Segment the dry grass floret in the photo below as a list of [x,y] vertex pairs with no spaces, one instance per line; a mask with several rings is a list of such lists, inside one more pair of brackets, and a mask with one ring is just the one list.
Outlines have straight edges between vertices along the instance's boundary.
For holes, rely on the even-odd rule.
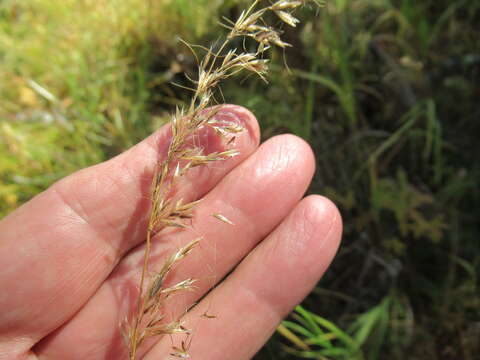
[[[186,329],[180,321],[167,322],[162,311],[168,298],[179,292],[193,290],[195,279],[187,279],[169,287],[164,287],[165,279],[175,265],[184,258],[197,246],[201,239],[196,239],[177,251],[166,260],[161,269],[147,280],[148,268],[153,236],[163,229],[170,227],[177,228],[188,228],[187,221],[192,218],[192,211],[199,201],[185,203],[174,196],[178,182],[190,169],[237,156],[239,152],[233,149],[205,154],[203,148],[192,144],[191,140],[205,127],[209,127],[229,145],[233,143],[236,136],[244,130],[240,125],[232,123],[219,123],[214,119],[219,107],[211,107],[215,102],[214,94],[220,82],[243,71],[254,73],[264,80],[268,69],[268,60],[261,57],[272,45],[284,48],[291,45],[281,40],[280,31],[268,25],[265,20],[266,13],[275,13],[283,23],[295,27],[299,20],[293,16],[293,11],[311,1],[282,0],[270,3],[266,6],[260,6],[263,0],[255,0],[247,10],[243,11],[236,22],[228,21],[229,34],[218,50],[207,49],[203,60],[199,63],[198,80],[194,81],[194,93],[188,108],[178,108],[171,121],[172,138],[165,158],[157,164],[152,183],[151,208],[146,239],[143,267],[139,287],[138,307],[134,318],[121,325],[129,351],[129,360],[137,359],[139,348],[148,337],[175,334],[189,334],[190,330]],[[257,52],[244,52],[228,48],[234,38],[253,38],[258,43]],[[174,347],[174,356],[188,358],[188,345],[182,341],[182,348]],[[221,214],[212,214],[220,221],[233,225],[231,221]]]

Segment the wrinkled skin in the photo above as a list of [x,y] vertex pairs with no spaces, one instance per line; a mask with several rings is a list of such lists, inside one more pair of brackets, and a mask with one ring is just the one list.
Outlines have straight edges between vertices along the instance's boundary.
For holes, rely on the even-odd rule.
[[[339,244],[342,228],[340,213],[329,200],[316,195],[303,198],[314,172],[315,158],[305,141],[291,135],[276,136],[259,146],[259,129],[255,117],[245,109],[234,106],[224,106],[217,116],[240,123],[247,129],[235,140],[235,147],[241,151],[241,156],[193,170],[181,180],[182,197],[187,200],[204,199],[196,209],[191,231],[164,231],[155,237],[150,269],[159,268],[166,256],[199,235],[205,239],[174,271],[168,280],[172,284],[188,277],[198,278],[195,290],[178,296],[164,311],[169,316],[182,316],[186,326],[194,331],[185,344],[192,359],[250,359],[267,340],[283,317],[308,294],[330,264]],[[0,359],[96,360],[126,358],[126,350],[119,329],[119,323],[135,309],[143,256],[146,224],[148,219],[150,183],[155,162],[165,154],[170,132],[167,125],[138,145],[109,161],[80,171],[58,182],[4,219],[0,223]],[[146,360],[171,358],[172,345],[180,347],[182,338],[167,336],[144,345],[140,355]],[[196,139],[208,152],[224,147],[212,134],[205,132]],[[213,213],[221,213],[236,224],[228,225],[212,217]],[[215,284],[214,290],[203,296]],[[197,305],[185,313],[198,300]]]

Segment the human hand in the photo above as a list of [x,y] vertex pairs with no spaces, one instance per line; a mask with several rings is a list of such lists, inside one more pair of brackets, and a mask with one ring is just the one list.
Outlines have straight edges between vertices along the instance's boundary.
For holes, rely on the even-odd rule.
[[[186,326],[195,330],[186,343],[192,359],[250,359],[267,340],[283,317],[307,295],[329,265],[337,249],[341,234],[341,218],[335,206],[322,196],[312,196],[302,199],[314,172],[314,156],[305,142],[291,135],[277,136],[258,147],[259,131],[255,118],[244,109],[234,106],[224,106],[217,116],[240,122],[248,130],[238,136],[235,146],[242,154],[235,158],[194,169],[181,180],[180,187],[186,200],[205,198],[197,207],[192,227],[197,235],[188,231],[160,233],[155,238],[150,268],[160,267],[165,257],[200,234],[204,237],[200,245],[170,274],[172,283],[188,277],[199,279],[194,292],[184,294],[165,312],[176,317],[197,302],[201,301],[183,316]],[[47,359],[51,360],[126,359],[126,349],[120,334],[119,323],[136,305],[143,253],[143,245],[148,217],[150,183],[156,160],[166,152],[169,134],[168,127],[163,127],[148,139],[109,161],[80,171],[58,182],[11,214],[0,222],[0,359],[19,360]],[[172,339],[164,336],[155,344],[149,344],[142,354],[146,360],[165,358],[172,352]],[[205,134],[198,139],[208,152],[217,150],[220,144],[213,136]],[[213,213],[221,213],[234,222],[234,227],[211,217]],[[201,298],[213,285],[218,285],[206,296]]]

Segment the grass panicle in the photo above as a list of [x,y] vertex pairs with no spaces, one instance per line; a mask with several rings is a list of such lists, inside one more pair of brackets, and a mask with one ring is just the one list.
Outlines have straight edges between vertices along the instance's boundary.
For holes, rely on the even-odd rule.
[[[165,158],[157,164],[152,183],[151,207],[142,272],[139,285],[138,307],[133,319],[124,323],[122,327],[129,350],[129,360],[138,359],[138,349],[148,337],[178,334],[190,334],[190,330],[184,327],[181,321],[166,322],[162,311],[168,298],[180,292],[192,290],[196,281],[190,278],[165,288],[165,281],[174,266],[187,256],[198,244],[201,239],[196,239],[166,259],[161,269],[149,278],[149,259],[154,235],[166,228],[188,228],[188,222],[193,216],[192,212],[198,202],[185,203],[175,197],[179,179],[186,175],[190,169],[219,161],[224,161],[239,155],[237,149],[229,149],[219,152],[206,153],[202,147],[189,144],[203,128],[210,128],[229,145],[233,143],[235,137],[244,130],[240,125],[231,123],[218,123],[215,118],[219,108],[211,106],[216,104],[215,95],[219,83],[244,71],[256,74],[265,81],[268,68],[268,59],[263,59],[263,53],[272,46],[286,47],[290,45],[281,39],[281,31],[266,24],[265,17],[268,13],[274,13],[283,23],[295,27],[299,21],[293,14],[294,10],[303,5],[308,1],[283,0],[263,5],[261,0],[255,0],[247,10],[242,13],[236,22],[229,22],[230,33],[218,49],[209,48],[199,64],[197,80],[193,80],[194,86],[193,94],[189,107],[178,107],[171,120],[172,138]],[[236,48],[230,48],[232,40],[238,38],[252,38],[259,43],[256,52],[241,51]],[[183,341],[181,347],[174,347],[171,355],[178,358],[189,358],[188,349],[190,345]],[[220,214],[212,214],[217,220],[233,225],[232,221]]]

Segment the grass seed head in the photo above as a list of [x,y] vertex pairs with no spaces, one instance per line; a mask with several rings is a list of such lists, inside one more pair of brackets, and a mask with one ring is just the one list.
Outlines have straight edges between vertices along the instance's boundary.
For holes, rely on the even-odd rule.
[[[235,149],[206,153],[202,147],[191,144],[200,130],[206,126],[210,127],[222,138],[228,140],[227,145],[231,144],[239,133],[244,132],[244,127],[235,123],[218,121],[215,117],[221,107],[213,107],[215,100],[215,94],[221,82],[244,71],[255,74],[265,81],[268,70],[268,60],[261,55],[272,46],[283,48],[292,46],[281,39],[281,30],[268,25],[267,13],[275,15],[285,24],[296,28],[299,21],[293,14],[294,10],[310,1],[288,0],[270,1],[269,5],[261,6],[262,0],[255,0],[247,10],[243,11],[236,21],[227,21],[230,32],[221,47],[201,48],[206,51],[203,60],[199,62],[197,79],[193,81],[193,95],[188,107],[178,107],[172,116],[171,125],[172,138],[165,158],[157,166],[152,183],[151,207],[143,269],[139,287],[140,291],[137,315],[129,325],[123,328],[126,341],[129,347],[129,360],[137,360],[137,349],[147,337],[161,335],[186,334],[188,339],[190,331],[177,321],[165,324],[161,311],[169,297],[179,292],[193,290],[195,281],[189,278],[168,287],[165,286],[165,280],[176,264],[185,258],[198,244],[201,239],[195,239],[165,259],[161,269],[153,275],[144,290],[147,275],[152,237],[163,228],[168,227],[183,229],[188,228],[186,222],[193,218],[193,210],[199,201],[184,204],[182,199],[176,199],[175,195],[181,179],[192,168],[219,161],[224,161],[239,155],[239,151]],[[230,41],[238,37],[254,39],[258,43],[257,52],[242,52],[235,48],[229,49]],[[188,353],[191,342],[191,337],[189,341],[182,341],[181,347],[173,347],[172,356],[184,359],[191,357]],[[222,214],[212,214],[216,219],[230,225],[235,224]],[[193,52],[194,47],[187,45]]]

